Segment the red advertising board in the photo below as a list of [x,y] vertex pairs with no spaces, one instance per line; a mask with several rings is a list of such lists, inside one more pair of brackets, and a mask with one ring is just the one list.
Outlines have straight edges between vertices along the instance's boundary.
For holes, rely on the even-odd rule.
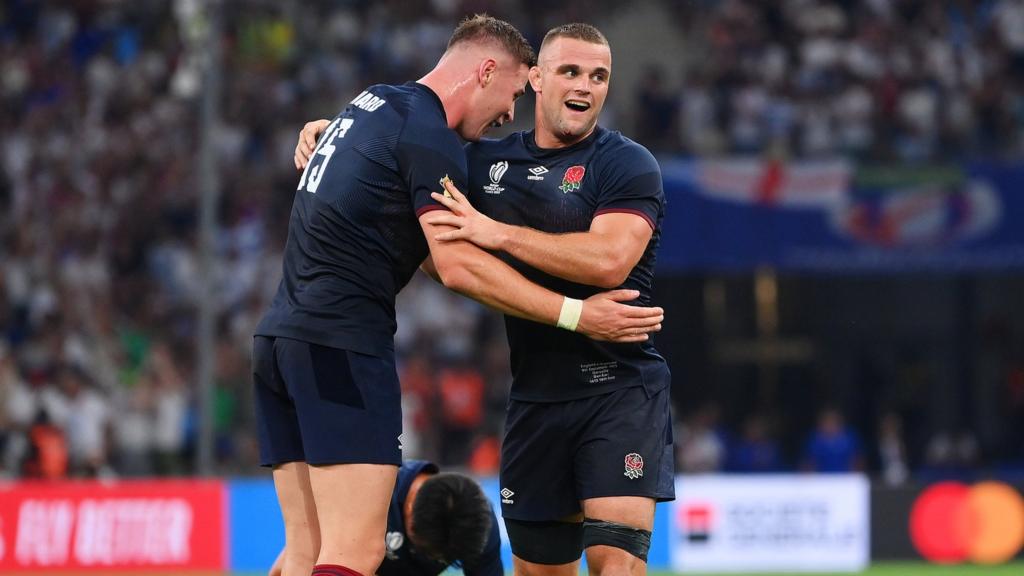
[[223,484],[215,481],[133,481],[116,482],[0,483],[0,573],[11,571],[45,571],[66,570],[106,572],[122,570],[184,571],[189,570],[219,571],[226,569],[226,498]]

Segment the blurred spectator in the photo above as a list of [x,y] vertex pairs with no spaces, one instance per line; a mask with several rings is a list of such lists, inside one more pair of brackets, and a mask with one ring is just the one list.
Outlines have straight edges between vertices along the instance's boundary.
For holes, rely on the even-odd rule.
[[[750,154],[777,147],[789,157],[846,153],[873,160],[925,162],[983,154],[1021,153],[1024,118],[1011,112],[1021,97],[1020,79],[1024,77],[1024,8],[1021,1],[942,3],[923,0],[848,2],[836,0],[784,0],[780,2],[757,2],[753,0],[711,0],[703,10],[691,10],[680,21],[685,36],[694,40],[696,53],[710,55],[691,63],[680,91],[683,126],[681,145],[686,152],[703,153],[715,150]],[[661,140],[654,137],[649,145],[659,146]]]
[[57,381],[63,395],[60,401],[60,409],[56,411],[55,420],[61,424],[66,433],[70,468],[73,475],[92,477],[109,475],[109,439],[113,415],[103,396],[80,370],[70,367],[60,369]]
[[929,475],[936,475],[940,477],[967,477],[978,463],[979,455],[979,448],[977,440],[973,432],[966,429],[959,429],[954,432],[947,430],[941,430],[935,433],[929,440],[926,448],[925,459],[925,472]]
[[902,421],[897,414],[891,412],[883,415],[879,424],[877,446],[881,478],[886,485],[897,486],[904,484],[909,476],[909,466],[907,460],[906,446],[903,438]]
[[691,473],[701,473],[718,471],[722,469],[726,459],[726,445],[721,433],[717,430],[719,411],[716,405],[708,404],[699,409],[687,418],[679,428],[676,437],[676,452],[677,466],[682,472]]
[[819,412],[817,426],[806,442],[803,455],[803,468],[808,471],[827,473],[836,473],[860,471],[864,469],[863,456],[860,442],[854,431],[847,427],[841,414],[836,408],[828,407]]
[[468,462],[475,432],[483,422],[484,383],[482,374],[472,366],[458,365],[441,369],[438,377],[441,406],[441,420],[440,425],[442,433],[441,463],[450,465]]
[[769,423],[763,414],[754,414],[746,419],[743,425],[741,436],[729,450],[728,471],[747,473],[769,473],[782,471],[782,462],[778,443],[772,436]]
[[635,138],[651,149],[668,149],[678,138],[675,131],[677,125],[677,103],[670,93],[664,79],[664,72],[659,66],[652,64],[646,68],[640,82],[635,101],[636,123]]

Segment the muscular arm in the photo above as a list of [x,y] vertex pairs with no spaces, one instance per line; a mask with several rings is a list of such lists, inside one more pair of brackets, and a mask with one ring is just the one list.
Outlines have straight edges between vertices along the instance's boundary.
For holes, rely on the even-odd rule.
[[[563,296],[531,282],[503,262],[467,241],[441,242],[434,237],[449,230],[449,226],[430,224],[430,211],[419,218],[431,252],[431,259],[443,284],[453,290],[507,314],[550,325],[557,324],[563,301]],[[647,333],[637,334],[638,330],[645,332],[659,330],[662,317],[661,309],[623,307],[618,301],[636,298],[636,291],[620,290],[596,295],[586,300],[577,330],[592,338],[612,340],[619,342],[633,342],[647,340]]]
[[429,255],[420,265],[420,270],[436,282],[443,284],[432,258]]
[[503,225],[508,230],[500,239],[499,249],[527,264],[549,274],[575,282],[606,288],[615,288],[622,284],[639,261],[651,237],[653,231],[645,219],[631,213],[606,213],[595,218],[587,232],[561,234],[551,234],[524,227]]
[[437,239],[443,242],[465,240],[487,249],[504,251],[519,260],[549,274],[579,283],[606,288],[619,287],[643,255],[653,231],[646,219],[633,213],[611,212],[600,215],[594,219],[588,232],[551,234],[520,226],[514,226],[495,221],[475,210],[462,193],[452,186],[446,184],[451,197],[434,194],[434,198],[452,211],[429,214],[429,220],[432,224],[453,226],[458,228],[439,235]]

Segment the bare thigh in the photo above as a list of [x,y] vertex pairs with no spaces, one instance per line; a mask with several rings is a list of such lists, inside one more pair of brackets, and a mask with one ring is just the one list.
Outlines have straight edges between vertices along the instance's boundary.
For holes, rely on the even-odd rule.
[[388,510],[398,471],[398,466],[374,464],[337,464],[322,466],[310,466],[310,482],[320,528],[321,542],[317,564],[335,564],[345,566],[363,574],[374,574],[384,556],[384,541]]
[[320,546],[320,536],[319,525],[309,477],[309,468],[305,462],[291,462],[273,467],[273,478],[284,522],[285,532],[285,549],[282,560],[282,576],[308,576],[318,555]]

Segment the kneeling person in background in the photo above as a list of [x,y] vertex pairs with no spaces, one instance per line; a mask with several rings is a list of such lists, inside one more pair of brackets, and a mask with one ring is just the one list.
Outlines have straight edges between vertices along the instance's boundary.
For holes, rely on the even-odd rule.
[[[491,505],[475,480],[461,474],[441,473],[436,465],[430,462],[410,460],[403,463],[399,471],[388,514],[385,541],[385,557],[377,572],[378,576],[436,576],[452,565],[461,567],[467,576],[502,576],[504,572],[501,561],[499,527]],[[281,576],[283,549],[270,571],[268,576]]]

